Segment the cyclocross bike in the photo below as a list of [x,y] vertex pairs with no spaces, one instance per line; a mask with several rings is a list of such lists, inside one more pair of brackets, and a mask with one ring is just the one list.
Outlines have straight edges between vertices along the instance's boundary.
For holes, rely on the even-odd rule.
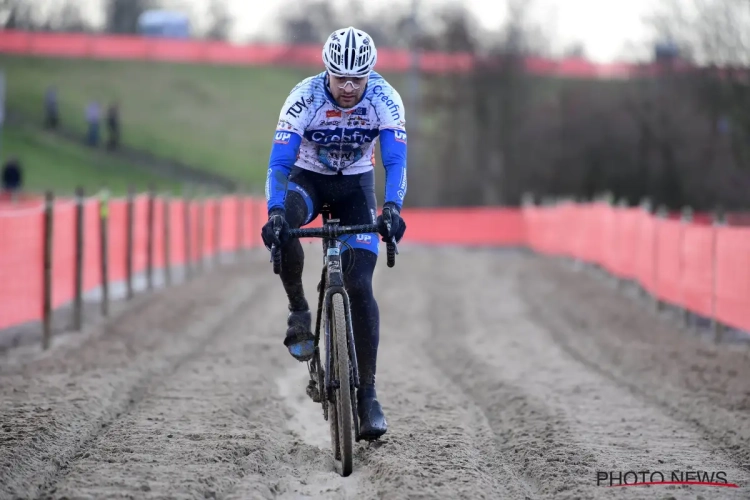
[[[355,390],[359,387],[359,377],[350,308],[350,301],[344,286],[344,273],[341,268],[341,243],[338,236],[379,232],[376,224],[339,226],[340,219],[332,219],[330,207],[324,204],[322,211],[323,227],[289,230],[290,238],[300,238],[315,237],[322,238],[324,252],[321,279],[317,288],[319,295],[314,340],[314,355],[307,364],[310,377],[306,391],[313,401],[322,405],[324,419],[330,422],[331,444],[337,470],[343,476],[351,475],[353,467],[353,439],[360,442],[359,425]],[[394,267],[397,248],[393,239],[387,243],[387,266]],[[279,275],[281,268],[281,253],[273,244],[271,250],[274,272]],[[320,349],[319,345],[321,325],[325,334],[325,364],[321,364]],[[383,215],[387,228],[391,228],[391,212],[385,207]]]

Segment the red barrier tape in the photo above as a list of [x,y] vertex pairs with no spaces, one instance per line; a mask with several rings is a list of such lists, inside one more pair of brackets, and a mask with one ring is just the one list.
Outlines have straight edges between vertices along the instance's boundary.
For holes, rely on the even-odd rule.
[[[635,280],[658,299],[750,332],[750,228],[710,226],[705,218],[687,223],[672,217],[660,219],[634,208],[614,208],[602,203],[511,209],[502,208],[404,209],[403,215],[409,226],[403,243],[421,245],[526,246],[541,254],[565,256],[600,265],[617,277]],[[261,246],[260,229],[266,218],[265,199],[228,197],[203,201],[154,200],[152,258],[153,270],[164,269],[167,252],[170,266],[192,265],[221,253]],[[43,318],[44,268],[44,210],[37,200],[25,200],[14,204],[0,203],[0,329]],[[66,199],[55,202],[53,214],[51,299],[55,309],[74,299],[75,267],[76,204]],[[127,239],[128,201],[123,199],[110,200],[107,219],[109,282],[122,282],[127,279]],[[84,205],[83,286],[84,293],[101,286],[100,207],[96,200],[87,200]],[[133,199],[132,272],[139,275],[148,268],[148,197],[140,196]],[[321,225],[318,217],[309,226]]]
[[[251,66],[265,65],[308,66],[322,68],[319,46],[280,45],[238,45],[221,42],[194,40],[178,40],[124,36],[52,33],[5,30],[0,32],[0,53],[52,57],[122,60],[141,60]],[[529,56],[523,63],[527,74],[583,78],[628,78],[636,75],[657,74],[662,69],[653,65],[640,65],[623,63],[599,64],[576,58],[555,60]],[[475,60],[471,53],[420,52],[419,62],[420,70],[429,73],[465,72],[474,68]],[[404,72],[410,69],[413,60],[409,51],[383,47],[378,50],[378,70],[388,72]],[[687,70],[692,69],[686,66],[670,69]]]

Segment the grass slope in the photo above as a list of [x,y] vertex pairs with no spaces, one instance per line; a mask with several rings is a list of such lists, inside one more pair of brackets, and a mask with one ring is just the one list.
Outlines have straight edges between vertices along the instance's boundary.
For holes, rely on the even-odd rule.
[[92,151],[82,145],[75,145],[54,135],[31,127],[14,125],[4,129],[2,135],[2,157],[17,156],[22,161],[25,190],[38,192],[51,189],[58,195],[72,194],[77,186],[82,186],[87,193],[92,193],[105,186],[115,194],[124,194],[131,185],[140,191],[147,189],[152,182],[157,189],[176,193],[180,192],[181,186],[169,180],[154,176],[109,156],[105,153]]
[[[314,72],[305,69],[266,67],[228,67],[125,61],[100,61],[34,58],[0,55],[0,67],[5,71],[8,84],[7,103],[9,109],[42,119],[44,93],[48,85],[55,84],[58,88],[61,111],[65,126],[84,133],[84,108],[89,100],[97,98],[104,106],[112,99],[120,100],[123,140],[126,144],[225,175],[241,182],[257,186],[263,184],[273,131],[283,102],[294,85]],[[398,76],[385,75],[404,94]]]

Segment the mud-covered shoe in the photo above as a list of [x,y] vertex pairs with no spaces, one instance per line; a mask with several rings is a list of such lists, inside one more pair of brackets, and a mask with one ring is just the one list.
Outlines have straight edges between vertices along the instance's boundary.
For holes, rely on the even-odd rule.
[[287,322],[288,326],[284,343],[287,347],[290,354],[296,359],[301,362],[309,361],[312,357],[314,353],[314,336],[311,331],[311,314],[309,310],[303,311],[290,311]]
[[360,438],[368,441],[377,439],[387,432],[387,423],[381,406],[373,390],[359,390],[358,395],[357,410],[359,415],[360,425]]

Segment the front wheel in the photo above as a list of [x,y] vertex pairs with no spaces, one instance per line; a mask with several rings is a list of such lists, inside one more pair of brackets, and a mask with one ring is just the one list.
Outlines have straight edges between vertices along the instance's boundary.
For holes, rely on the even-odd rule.
[[332,330],[333,338],[331,342],[334,374],[332,380],[338,380],[338,387],[333,392],[333,403],[330,408],[335,411],[330,411],[332,443],[335,458],[341,462],[341,476],[347,476],[351,474],[353,467],[353,412],[352,408],[350,371],[347,326],[343,296],[337,293],[332,296]]

